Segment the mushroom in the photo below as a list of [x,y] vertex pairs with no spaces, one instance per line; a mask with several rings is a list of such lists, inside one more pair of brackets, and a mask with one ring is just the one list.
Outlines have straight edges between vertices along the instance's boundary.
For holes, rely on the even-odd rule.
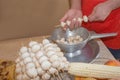
[[30,68],[26,70],[27,75],[32,78],[33,78],[37,77],[37,73],[38,74],[36,69],[33,67],[34,68]]
[[57,55],[53,55],[50,57],[50,61],[53,62],[59,60],[59,57]]
[[52,65],[54,68],[58,68],[60,64],[60,61],[54,61],[53,63],[52,61]]
[[37,69],[38,75],[40,76],[44,74],[46,72],[40,67],[38,68]]
[[31,62],[25,65],[26,69],[32,68],[36,66],[35,65],[33,62]]
[[63,27],[67,24],[65,22],[61,22],[61,27]]
[[26,52],[21,55],[22,59],[23,59],[30,56],[31,55],[27,52]]
[[43,39],[42,44],[45,45],[50,43],[51,42],[47,39]]
[[37,59],[38,59],[43,56],[44,56],[44,53],[42,51],[38,51],[35,55]]
[[24,64],[26,64],[30,62],[32,62],[32,58],[31,57],[27,57],[23,59]]
[[43,61],[41,64],[42,69],[45,70],[49,70],[50,66],[51,68],[51,63],[50,62],[46,60],[47,61]]
[[41,65],[42,62],[48,60],[48,57],[44,56],[41,57],[41,59],[40,57],[38,61]]
[[36,45],[33,45],[31,50],[33,51],[31,52],[35,52],[34,53],[40,50],[41,48],[42,47],[38,44],[34,44]]
[[28,50],[28,48],[24,46],[22,48],[21,46],[20,52],[23,53],[27,52]]
[[88,18],[85,14],[83,17],[83,20],[84,22],[88,22]]
[[69,27],[71,23],[71,21],[66,21],[66,23]]
[[49,51],[45,54],[49,57],[50,57],[55,54],[57,54],[53,51]]
[[51,67],[49,70],[49,73],[54,74],[57,72],[58,72],[56,68]]
[[42,74],[42,79],[45,80],[50,80],[50,76],[51,78],[50,74],[46,73],[43,75]]
[[30,41],[29,43],[29,47],[32,47],[33,45],[38,44],[36,41]]

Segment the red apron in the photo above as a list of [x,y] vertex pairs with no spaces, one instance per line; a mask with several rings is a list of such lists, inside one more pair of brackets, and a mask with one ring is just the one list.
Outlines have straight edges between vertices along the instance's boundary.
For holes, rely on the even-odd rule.
[[[110,15],[108,17],[104,22],[93,22],[83,23],[83,26],[87,28],[89,30],[96,31],[94,32],[101,33],[105,33],[118,32],[118,36],[114,37],[111,37],[102,39],[106,46],[113,49],[120,49],[120,8],[117,9],[112,11]],[[83,15],[85,15],[89,16],[91,13],[93,9],[97,4],[107,1],[108,0],[82,0],[82,7]]]

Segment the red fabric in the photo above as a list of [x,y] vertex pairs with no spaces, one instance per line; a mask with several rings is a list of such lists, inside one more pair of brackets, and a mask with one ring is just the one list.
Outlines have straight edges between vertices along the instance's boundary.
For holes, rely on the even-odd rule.
[[[104,43],[105,43],[107,47],[114,49],[120,49],[120,8],[117,9],[112,11],[111,13],[105,21],[101,22],[93,22],[89,23],[91,22],[85,23],[83,23],[83,26],[87,28],[89,30],[96,31],[94,32],[101,33],[105,33],[118,32],[118,36],[114,37],[111,37],[102,39]],[[89,16],[91,13],[93,9],[97,4],[107,1],[108,0],[82,0],[82,7],[83,15],[85,15]]]

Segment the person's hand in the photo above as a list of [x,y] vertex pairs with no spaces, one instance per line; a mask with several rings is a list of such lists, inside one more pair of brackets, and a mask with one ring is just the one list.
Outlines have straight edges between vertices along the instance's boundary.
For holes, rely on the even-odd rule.
[[81,23],[76,19],[81,18],[82,18],[82,14],[81,10],[75,9],[72,9],[68,10],[66,14],[64,16],[60,21],[61,22],[71,21],[71,23],[69,27],[72,29],[75,27],[77,27],[81,26]]
[[110,7],[108,2],[103,2],[105,3],[101,3],[96,6],[93,10],[91,14],[88,16],[90,17],[88,17],[90,22],[95,21],[103,21],[108,17],[112,10],[112,8]]

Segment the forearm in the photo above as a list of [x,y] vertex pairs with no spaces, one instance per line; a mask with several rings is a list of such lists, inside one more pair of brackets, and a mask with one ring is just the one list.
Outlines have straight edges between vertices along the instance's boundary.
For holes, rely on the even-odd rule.
[[120,8],[120,0],[109,0],[105,2],[109,4],[109,8],[110,6],[112,10],[119,8]]
[[71,5],[71,9],[77,9],[81,10],[81,0],[70,0]]

